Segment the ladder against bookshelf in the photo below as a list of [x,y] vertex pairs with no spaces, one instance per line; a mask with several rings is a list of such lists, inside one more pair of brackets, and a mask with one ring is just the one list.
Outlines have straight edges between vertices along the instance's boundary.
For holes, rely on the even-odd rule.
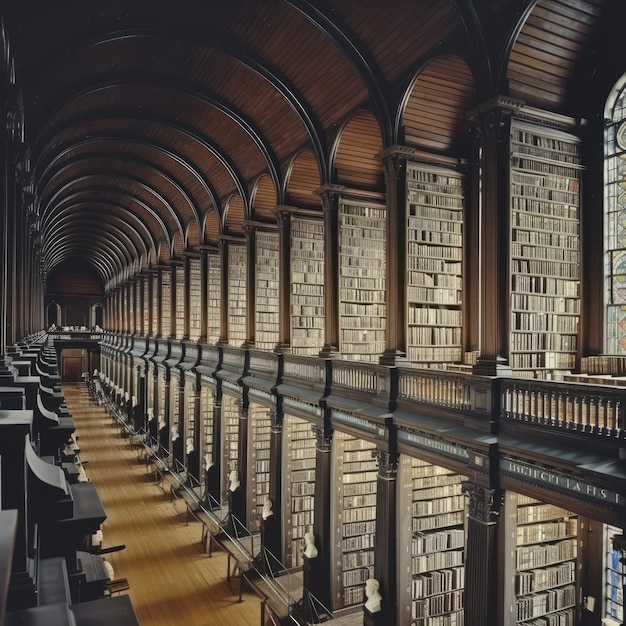
[[385,349],[386,331],[386,290],[385,283],[386,261],[386,210],[385,206],[360,203],[341,199],[339,205],[339,304],[340,326],[339,351],[344,359],[376,362]]
[[369,442],[354,437],[336,430],[333,435],[334,454],[333,459],[334,466],[333,471],[335,490],[334,507],[337,514],[333,516],[335,525],[334,557],[333,561],[334,610],[363,603],[365,599],[364,590],[366,580],[374,575],[374,550],[376,518],[377,462],[372,454],[376,447]]
[[316,438],[310,422],[289,414],[284,415],[284,454],[283,489],[285,511],[284,515],[285,541],[285,563],[287,567],[297,567],[303,564],[304,535],[308,532],[313,532],[314,514],[314,501],[316,462]]
[[189,340],[196,341],[200,338],[201,332],[202,289],[202,271],[201,260],[198,258],[189,258]]
[[228,341],[230,345],[239,346],[246,341],[247,326],[246,322],[247,300],[247,254],[245,245],[229,243],[228,248]]
[[407,171],[407,359],[425,367],[443,367],[448,363],[459,363],[462,359],[462,278],[464,179],[459,172],[418,164],[409,164]]
[[464,597],[465,575],[464,557],[465,541],[466,497],[462,493],[462,483],[467,478],[448,469],[402,454],[400,459],[398,504],[400,509],[399,532],[400,557],[401,561],[398,589],[401,621],[399,626],[437,626],[441,624],[462,626],[464,622]]
[[250,431],[248,456],[249,462],[248,482],[247,489],[249,518],[247,526],[250,531],[260,530],[260,521],[264,504],[269,496],[270,472],[270,452],[271,424],[268,407],[252,402],[250,402],[248,413],[248,422]]
[[324,324],[325,320],[324,295],[324,225],[322,220],[304,219],[293,215],[291,222],[291,353],[309,356],[317,355],[324,344]]
[[578,517],[570,512],[554,505],[541,502],[525,495],[507,492],[505,504],[507,512],[507,536],[512,537],[514,558],[514,586],[515,592],[512,615],[514,619],[512,623],[534,626],[554,624],[576,625],[576,581],[578,546]]
[[580,157],[579,140],[574,136],[514,119],[511,128],[511,159],[510,296],[511,316],[510,365],[518,376],[560,379],[574,368],[577,351],[580,310]]
[[624,600],[623,596],[624,576],[626,572],[625,566],[621,561],[622,554],[620,550],[616,550],[613,541],[614,537],[623,535],[623,531],[619,528],[608,525],[604,525],[605,564],[604,571],[604,594],[603,625],[608,626],[617,626],[623,623],[624,614],[623,609]]
[[268,232],[256,230],[256,240],[256,339],[255,346],[262,350],[273,350],[279,342],[279,236],[277,232]]
[[222,283],[221,262],[221,258],[219,254],[215,253],[209,253],[207,257],[207,279],[208,283],[207,288],[207,342],[210,344],[215,344],[219,341],[221,333],[221,313],[222,291],[221,287]]

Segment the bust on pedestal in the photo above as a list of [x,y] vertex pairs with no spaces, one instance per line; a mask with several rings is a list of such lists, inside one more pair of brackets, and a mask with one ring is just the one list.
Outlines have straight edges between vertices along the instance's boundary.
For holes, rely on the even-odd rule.
[[379,592],[379,583],[377,579],[373,578],[368,578],[365,583],[365,592],[366,600],[364,604],[364,626],[382,626],[382,619],[384,616],[381,612],[382,597]]

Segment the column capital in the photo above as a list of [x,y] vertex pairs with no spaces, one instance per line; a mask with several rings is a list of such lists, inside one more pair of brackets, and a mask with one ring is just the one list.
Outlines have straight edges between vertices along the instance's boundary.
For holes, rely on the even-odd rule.
[[499,489],[490,489],[471,483],[463,483],[462,487],[463,491],[469,498],[469,506],[468,515],[477,521],[486,524],[492,524],[496,523],[498,517],[503,503],[503,492]]

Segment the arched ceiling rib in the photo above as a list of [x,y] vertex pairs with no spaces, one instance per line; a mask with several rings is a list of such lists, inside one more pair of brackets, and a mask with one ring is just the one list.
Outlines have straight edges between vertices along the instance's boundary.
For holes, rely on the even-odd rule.
[[[43,3],[32,0],[5,0],[0,11],[8,35],[3,39],[7,68],[23,93],[25,138],[29,146],[40,220],[46,272],[72,262],[89,266],[108,284],[113,284],[143,257],[166,258],[186,244],[216,243],[221,234],[240,236],[246,220],[256,216],[268,222],[275,218],[272,204],[321,209],[321,198],[312,192],[331,182],[383,190],[382,168],[374,153],[396,143],[408,143],[456,157],[467,157],[459,131],[466,109],[503,92],[568,115],[579,61],[593,57],[587,48],[598,39],[605,7],[621,4],[607,0],[392,0],[177,0],[103,0]],[[341,132],[340,150],[333,151]]]

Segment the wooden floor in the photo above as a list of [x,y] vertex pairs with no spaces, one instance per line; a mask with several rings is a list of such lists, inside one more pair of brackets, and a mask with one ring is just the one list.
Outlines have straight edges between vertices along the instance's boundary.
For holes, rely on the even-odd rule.
[[94,483],[107,514],[103,527],[103,548],[125,544],[126,550],[107,554],[105,558],[113,565],[116,578],[126,577],[130,584],[129,594],[141,626],[244,626],[261,624],[260,598],[244,589],[243,602],[239,603],[239,580],[233,579],[227,584],[227,555],[218,551],[209,558],[201,546],[202,527],[197,521],[191,521],[186,525],[184,503],[180,500],[172,502],[154,482],[153,478],[115,426],[105,410],[89,402],[86,385],[64,384],[63,389],[68,408],[74,419],[81,458],[90,481]]

